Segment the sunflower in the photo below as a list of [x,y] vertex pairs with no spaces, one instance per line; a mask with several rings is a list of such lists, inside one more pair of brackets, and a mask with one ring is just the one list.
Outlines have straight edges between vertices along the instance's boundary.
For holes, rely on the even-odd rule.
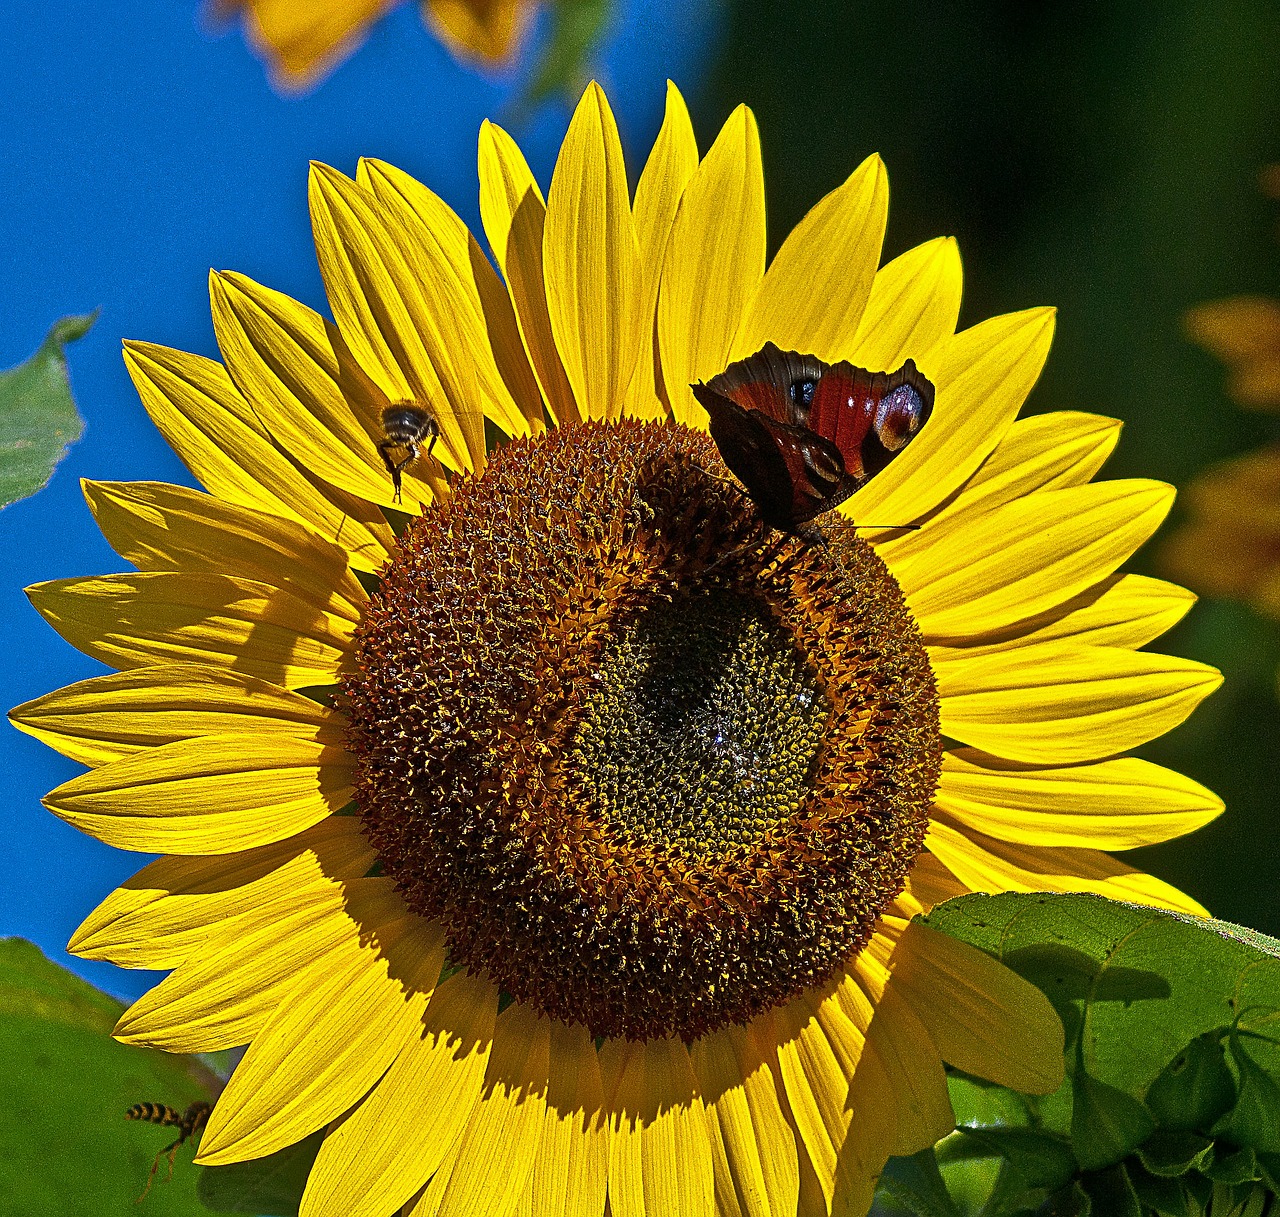
[[[249,44],[267,63],[275,86],[286,93],[309,89],[358,48],[369,28],[402,0],[226,0],[211,0],[210,10],[215,19],[225,20],[243,14]],[[537,0],[423,0],[423,18],[452,55],[462,62],[496,66],[511,59],[537,7]]]
[[[702,159],[677,90],[632,198],[608,101],[593,84],[577,107],[545,199],[511,137],[487,123],[480,136],[481,214],[501,278],[459,219],[426,188],[386,163],[362,161],[354,180],[316,165],[309,200],[333,321],[237,273],[212,275],[213,316],[224,363],[132,341],[125,357],[148,411],[208,493],[155,483],[85,483],[96,522],[136,572],[36,585],[31,600],[68,641],[118,670],[14,709],[16,724],[92,768],[47,796],[50,810],[111,845],[165,854],[108,897],[72,938],[80,956],[173,971],[123,1015],[116,1036],[181,1052],[249,1045],[208,1121],[200,1162],[250,1160],[327,1130],[302,1202],[302,1214],[669,1216],[864,1213],[886,1157],[927,1147],[952,1127],[943,1063],[1030,1092],[1061,1082],[1061,1028],[1040,992],[993,960],[910,919],[943,898],[975,889],[1084,891],[1199,913],[1187,896],[1105,854],[1191,831],[1222,809],[1202,786],[1124,752],[1179,723],[1220,680],[1211,668],[1139,649],[1183,615],[1194,599],[1176,586],[1115,571],[1164,519],[1173,491],[1149,480],[1090,482],[1118,439],[1118,423],[1082,413],[1015,418],[1049,351],[1053,313],[1037,308],[956,331],[962,277],[955,242],[936,239],[878,267],[887,209],[886,171],[874,156],[807,214],[766,269],[763,177],[755,120],[739,107]],[[754,508],[727,475],[689,386],[768,341],[881,370],[912,359],[937,388],[934,415],[919,437],[824,527],[829,545],[762,545]],[[407,468],[399,505],[378,449],[385,408],[429,402],[439,439]]]

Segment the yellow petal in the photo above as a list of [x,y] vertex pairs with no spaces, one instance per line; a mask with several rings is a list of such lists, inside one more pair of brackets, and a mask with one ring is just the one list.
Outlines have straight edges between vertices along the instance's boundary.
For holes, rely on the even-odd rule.
[[314,164],[309,189],[317,255],[337,325],[357,361],[388,402],[415,401],[430,409],[441,428],[441,441],[432,453],[457,472],[483,468],[485,453],[482,404],[491,411],[480,369],[486,359],[485,340],[445,259],[428,243],[412,244],[403,237],[403,216],[390,216],[370,193],[330,167]]
[[428,995],[436,982],[444,957],[444,933],[438,924],[412,916],[381,926],[371,938],[348,940],[332,953],[295,976],[290,996],[277,1008],[250,1045],[216,1104],[200,1143],[198,1161],[203,1165],[218,1165],[260,1157],[293,1144],[333,1119],[366,1093],[412,1036],[419,1034]]
[[1184,323],[1191,338],[1225,362],[1233,364],[1253,358],[1270,356],[1280,350],[1280,302],[1263,296],[1241,296],[1201,304],[1185,313]]
[[80,763],[95,766],[165,744],[206,735],[271,732],[340,742],[346,721],[334,711],[300,695],[237,671],[174,663],[157,668],[141,668],[78,682],[13,708],[9,713],[14,725]]
[[706,411],[694,400],[689,384],[715,376],[730,362],[735,336],[746,308],[763,276],[765,260],[765,212],[763,175],[757,126],[750,110],[741,105],[733,112],[683,193],[666,249],[657,312],[657,332],[665,392],[676,421],[706,429]]
[[1063,1030],[1054,1008],[1040,990],[980,950],[914,922],[907,927],[894,954],[892,985],[921,1021],[945,1061],[966,1072],[1025,1093],[1040,1094],[1055,1090],[1063,1078]]
[[309,1175],[299,1217],[338,1213],[345,1217],[383,1217],[409,1199],[427,1179],[444,1164],[451,1148],[456,1145],[480,1097],[492,1043],[499,993],[485,980],[462,970],[440,984],[431,995],[421,1027],[408,1036],[388,1070],[365,1099],[329,1131]]
[[[891,981],[880,997],[867,1034],[869,1047],[874,1050],[885,1072],[896,1115],[896,1133],[890,1153],[900,1156],[911,1155],[932,1145],[952,1130],[956,1122],[949,1099],[942,1059],[915,1011]],[[863,1121],[873,1118],[875,1108],[857,1109]]]
[[139,573],[50,581],[26,589],[32,604],[70,644],[116,669],[135,668],[162,662],[196,663],[235,668],[269,682],[293,688],[333,683],[352,645],[354,622],[325,612],[288,593],[255,581],[211,574]]
[[1082,647],[1053,642],[1015,649],[1008,658],[992,655],[935,663],[944,734],[992,754],[1035,764],[1070,764],[1118,754],[1167,731],[1185,719],[1199,702],[1222,683],[1218,671],[1186,659],[1109,647]]
[[637,297],[640,285],[637,244],[621,144],[613,114],[599,85],[591,82],[577,106],[554,170],[546,211],[543,253],[547,303],[552,332],[577,403],[589,419],[619,418],[640,347],[641,321]]
[[[433,192],[406,173],[382,161],[365,159],[360,162],[360,179],[384,202],[397,199],[412,211],[453,268],[459,282],[478,311],[490,345],[493,362],[521,417],[512,417],[505,429],[512,435],[544,430],[543,405],[538,383],[525,353],[508,291],[462,220]],[[496,388],[490,391],[496,403],[503,400]]]
[[532,1174],[546,1111],[548,1083],[550,1022],[519,1002],[513,1003],[498,1017],[481,1097],[462,1135],[458,1158],[453,1167],[438,1210],[441,1217],[470,1217],[482,1213],[489,1217],[510,1217]]
[[704,1104],[684,1044],[676,1038],[644,1042],[606,1041],[601,1060],[607,1094],[612,1092],[610,1129],[609,1204],[612,1217],[662,1217],[677,1213],[684,1217],[711,1217],[715,1213],[712,1156]]
[[695,1041],[691,1048],[691,1059],[707,1109],[715,1164],[715,1184],[717,1213],[739,1217],[794,1217],[798,1201],[799,1175],[795,1136],[782,1111],[777,1094],[776,1061],[772,1072],[757,1041],[742,1027],[729,1026]]
[[244,1045],[257,1036],[274,1010],[292,1001],[300,978],[311,964],[326,960],[340,968],[362,936],[404,915],[404,906],[389,878],[364,878],[342,881],[323,875],[295,888],[272,905],[258,906],[215,925],[201,947],[124,1012],[114,1032],[116,1039],[177,1052],[206,1052]]
[[259,55],[266,59],[273,85],[285,92],[293,92],[310,87],[356,49],[363,41],[368,26],[392,6],[395,0],[315,0],[305,5],[298,5],[289,0],[256,0],[250,5],[228,4],[232,11],[244,6],[247,39]]
[[431,29],[454,56],[465,63],[478,61],[482,64],[492,65],[510,58],[519,44],[536,8],[525,0],[488,0],[484,3],[477,3],[473,0],[425,0],[423,11]]
[[900,534],[876,547],[892,569],[940,545],[951,543],[958,531],[984,513],[1039,492],[1087,484],[1110,455],[1119,437],[1121,425],[1117,420],[1084,413],[1062,411],[1015,420],[1004,437],[952,501],[943,505],[919,530]]
[[83,480],[82,487],[97,524],[115,551],[142,571],[204,571],[233,574],[287,589],[335,614],[358,623],[368,595],[348,567],[345,551],[292,521],[220,500],[182,487],[156,482],[118,483]]
[[1160,526],[1173,502],[1174,489],[1162,483],[1135,478],[1042,492],[1019,499],[981,516],[917,556],[895,562],[893,569],[923,634],[930,640],[971,636],[1003,627],[1061,604],[1110,575]]
[[999,629],[974,636],[972,642],[954,646],[935,644],[929,648],[931,658],[938,663],[1053,641],[1138,649],[1168,630],[1185,616],[1196,600],[1196,595],[1177,585],[1139,575],[1113,575],[1049,610]]
[[635,190],[634,211],[639,263],[641,330],[641,344],[629,396],[633,412],[646,419],[664,416],[667,406],[659,394],[663,392],[656,335],[657,301],[665,255],[680,198],[698,166],[698,150],[693,129],[683,97],[672,81],[667,82],[664,121]]
[[375,857],[354,816],[330,816],[315,826],[286,840],[235,853],[200,857],[169,856],[149,864],[111,894],[76,928],[67,949],[82,958],[106,960],[123,967],[176,968],[211,937],[223,922],[289,896],[298,896],[310,889],[322,892],[367,873]]
[[837,1165],[830,1208],[832,1213],[865,1214],[872,1203],[877,1181],[886,1163],[897,1136],[898,1098],[875,1045],[869,1041],[865,1046],[849,1089],[848,1105],[851,1111],[857,1113],[841,1148]]
[[394,539],[384,522],[376,527],[344,506],[337,495],[325,496],[277,450],[221,365],[210,360],[152,344],[125,342],[124,360],[146,409],[171,446],[206,489],[223,500],[302,522],[318,535],[348,550],[353,565],[364,570],[376,570],[385,562]]
[[959,314],[962,288],[962,269],[958,246],[954,238],[936,238],[900,255],[877,272],[857,332],[843,356],[858,366],[876,370],[895,370],[909,357],[922,355],[954,334]]
[[[215,331],[230,376],[253,405],[276,441],[327,482],[367,501],[395,507],[392,484],[376,447],[383,437],[380,402],[366,380],[354,376],[334,347],[342,347],[336,328],[313,310],[238,273],[210,273],[210,292]],[[406,490],[412,498],[431,502],[433,492],[409,470],[405,471]]]
[[920,369],[936,385],[934,415],[908,448],[850,499],[843,510],[855,520],[897,525],[911,523],[943,502],[971,476],[1001,440],[1038,377],[1049,350],[1053,331],[1053,311],[1046,308],[994,317],[954,336],[918,358]]
[[967,830],[962,832],[942,815],[930,823],[927,847],[971,890],[992,891],[1041,891],[1090,892],[1115,900],[1167,908],[1197,916],[1207,916],[1204,907],[1172,886],[1124,864],[1100,851],[1089,849],[1044,847],[1011,844]]
[[815,205],[786,238],[759,285],[734,342],[734,359],[750,356],[770,340],[783,349],[812,354],[830,363],[849,357],[878,267],[887,218],[889,194],[887,174],[882,160],[873,154],[840,186]]
[[1125,757],[1072,767],[1036,767],[992,757],[969,748],[946,752],[934,804],[959,825],[1008,842],[1045,846],[1072,846],[1116,850],[1149,845],[1191,832],[1216,817],[1223,809],[1222,801],[1207,789],[1183,775],[1137,758]]
[[595,1045],[583,1026],[551,1022],[549,1083],[543,1129],[528,1190],[531,1217],[601,1217],[605,1210],[608,1169],[609,1133],[600,1066]]
[[203,855],[270,844],[311,827],[352,800],[353,761],[342,746],[274,733],[258,735],[234,734],[179,741],[111,762],[61,785],[44,797],[43,804],[56,815],[107,844],[140,851]]
[[581,417],[552,333],[544,278],[543,251],[546,211],[542,194],[517,145],[505,131],[486,120],[481,127],[479,142],[480,210],[486,234],[508,287],[524,346],[552,418],[563,424]]

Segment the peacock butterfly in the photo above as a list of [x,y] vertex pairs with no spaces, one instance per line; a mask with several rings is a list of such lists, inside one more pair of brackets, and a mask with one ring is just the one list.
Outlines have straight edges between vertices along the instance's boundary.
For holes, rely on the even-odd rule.
[[892,373],[872,372],[843,361],[830,365],[813,356],[784,351],[768,342],[758,353],[733,364],[707,382],[690,386],[710,417],[710,431],[725,462],[745,487],[767,526],[804,537],[820,537],[807,522],[844,501],[893,459],[929,419],[934,403],[934,387],[910,359]]

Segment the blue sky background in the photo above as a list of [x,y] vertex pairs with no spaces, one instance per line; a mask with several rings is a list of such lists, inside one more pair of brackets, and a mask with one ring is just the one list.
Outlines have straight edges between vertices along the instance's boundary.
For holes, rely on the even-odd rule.
[[[0,85],[0,368],[28,358],[56,317],[102,308],[97,326],[69,351],[72,383],[88,431],[40,495],[0,511],[0,683],[5,707],[107,670],[64,643],[31,609],[20,588],[36,581],[124,569],[96,532],[79,490],[79,479],[193,481],[149,422],[119,357],[122,338],[140,338],[216,357],[206,291],[208,268],[234,268],[324,310],[307,218],[306,175],[311,158],[353,173],[359,155],[380,156],[412,173],[442,195],[477,232],[476,136],[482,118],[505,119],[520,82],[486,80],[455,64],[425,30],[415,4],[404,5],[377,26],[362,49],[314,92],[298,100],[277,97],[237,30],[212,37],[198,19],[197,0],[134,0],[102,10],[66,1],[4,7],[4,72]],[[40,796],[82,769],[5,724],[0,727],[0,768],[9,791],[0,834],[0,934],[31,938],[52,957],[119,997],[136,997],[156,976],[73,959],[62,950],[72,930],[108,891],[149,859],[102,846],[43,811]],[[717,26],[714,0],[618,0],[618,13],[594,65],[614,104],[631,165],[640,161],[660,123],[666,76],[695,98]],[[569,114],[566,105],[552,102],[514,131],[545,188]]]

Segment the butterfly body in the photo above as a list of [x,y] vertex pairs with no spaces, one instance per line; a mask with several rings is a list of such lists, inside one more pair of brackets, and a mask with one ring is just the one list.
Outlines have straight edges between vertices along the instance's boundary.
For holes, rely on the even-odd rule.
[[691,386],[697,399],[709,413],[711,433],[727,465],[743,484],[766,525],[790,534],[811,535],[810,520],[842,503],[891,461],[921,429],[932,411],[935,389],[910,360],[893,373],[871,372],[844,361],[831,365],[809,355],[783,351],[770,342],[753,356],[733,364],[705,384]]

